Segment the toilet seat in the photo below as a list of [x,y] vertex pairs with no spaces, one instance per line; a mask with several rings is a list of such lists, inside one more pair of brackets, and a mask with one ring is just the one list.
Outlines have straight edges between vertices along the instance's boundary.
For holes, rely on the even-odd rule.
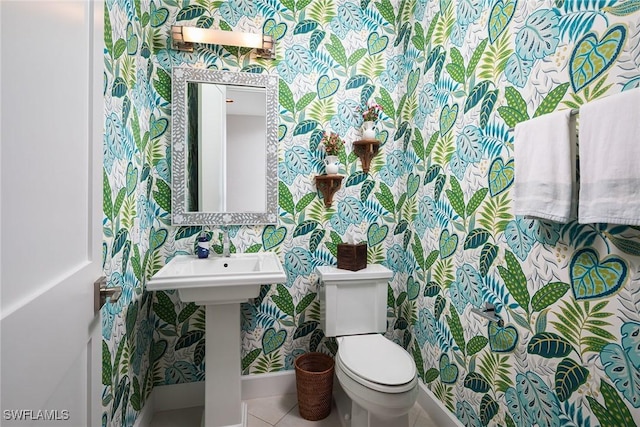
[[401,393],[411,390],[417,382],[416,370],[415,365],[410,355],[403,348],[379,334],[371,334],[369,335],[346,336],[338,338],[339,346],[336,361],[345,374],[355,381],[370,389],[386,393]]

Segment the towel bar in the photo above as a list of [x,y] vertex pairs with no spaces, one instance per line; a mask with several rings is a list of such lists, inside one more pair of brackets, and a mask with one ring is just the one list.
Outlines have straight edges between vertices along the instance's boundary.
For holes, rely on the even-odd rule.
[[[577,115],[579,112],[579,110],[577,109],[571,109],[570,111],[570,115],[573,116]],[[509,132],[513,132],[515,129],[516,128],[512,127],[508,129]]]
[[503,327],[504,323],[503,319],[495,313],[495,307],[493,304],[486,302],[484,310],[481,310],[476,308],[472,308],[471,311],[476,314],[490,321],[496,322],[499,327]]

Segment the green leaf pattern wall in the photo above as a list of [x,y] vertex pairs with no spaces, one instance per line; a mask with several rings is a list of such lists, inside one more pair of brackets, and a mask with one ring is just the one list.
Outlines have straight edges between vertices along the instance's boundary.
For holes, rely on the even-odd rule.
[[[280,75],[279,219],[276,226],[231,228],[232,251],[274,251],[279,254],[289,277],[285,283],[263,288],[256,302],[242,305],[242,368],[245,375],[291,369],[294,357],[308,351],[336,352],[335,341],[325,338],[319,326],[318,288],[311,274],[315,266],[335,263],[336,244],[350,237],[369,241],[369,263],[384,263],[396,272],[388,291],[388,336],[413,354],[422,381],[464,425],[555,426],[640,425],[640,286],[637,278],[640,232],[632,227],[604,224],[556,224],[513,217],[510,194],[514,170],[512,125],[561,108],[575,108],[594,99],[637,87],[640,82],[640,3],[636,0],[527,1],[519,0],[312,0],[147,1],[107,0],[105,11],[105,113],[104,260],[110,284],[124,286],[122,302],[103,308],[103,424],[132,426],[153,386],[204,380],[204,309],[181,303],[173,292],[144,293],[143,282],[176,254],[192,253],[199,227],[170,227],[170,68],[181,65]],[[174,23],[266,33],[278,40],[276,61],[255,60],[246,49],[203,45],[190,55],[167,49],[170,24]],[[333,129],[347,139],[346,149],[340,156],[345,179],[331,209],[325,209],[312,178],[323,171],[323,152],[319,142],[322,129]],[[385,111],[378,133],[383,145],[367,175],[351,151],[351,142],[359,138],[360,116],[357,108],[367,101],[379,102]],[[470,312],[487,301],[495,304],[506,324],[489,323]],[[219,229],[211,230],[214,250],[221,251]]]
[[[594,99],[637,87],[640,80],[639,19],[640,3],[628,1],[590,1],[444,0],[437,2],[416,2],[410,24],[411,40],[406,56],[417,58],[407,78],[406,106],[412,106],[414,133],[406,159],[414,152],[417,159],[408,169],[407,186],[417,176],[420,185],[416,193],[419,208],[408,228],[414,235],[408,252],[416,260],[407,289],[416,281],[420,285],[412,351],[422,378],[433,392],[464,425],[553,426],[640,425],[640,346],[640,321],[637,266],[639,251],[637,228],[604,224],[557,224],[512,216],[510,192],[514,177],[513,137],[509,129],[519,122],[559,109],[576,108]],[[505,322],[501,327],[470,312],[471,308],[482,308],[485,302],[494,303]],[[419,76],[415,92],[411,93],[413,72]]]

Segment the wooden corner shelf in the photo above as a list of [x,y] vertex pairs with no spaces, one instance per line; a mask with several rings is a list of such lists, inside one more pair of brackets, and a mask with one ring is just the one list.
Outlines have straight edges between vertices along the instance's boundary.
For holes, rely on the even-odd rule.
[[331,206],[333,202],[333,197],[336,192],[340,189],[342,181],[344,178],[344,176],[336,174],[329,175],[315,175],[315,182],[316,186],[320,191],[323,195],[325,206],[327,208]]
[[362,164],[362,168],[363,172],[367,173],[369,172],[371,160],[376,156],[379,150],[380,145],[380,141],[376,139],[361,139],[353,142],[353,148],[354,152],[360,159]]

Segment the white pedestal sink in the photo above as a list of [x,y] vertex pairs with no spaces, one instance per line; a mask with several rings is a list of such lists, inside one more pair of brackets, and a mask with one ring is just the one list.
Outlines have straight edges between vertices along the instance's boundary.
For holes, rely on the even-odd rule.
[[241,400],[241,373],[240,304],[259,295],[260,286],[285,282],[286,275],[277,254],[271,252],[250,254],[233,254],[229,257],[212,257],[200,260],[196,256],[180,255],[176,256],[153,276],[147,283],[147,290],[154,291],[176,289],[180,300],[206,306],[205,410],[202,427],[246,427],[247,419],[246,405]]

